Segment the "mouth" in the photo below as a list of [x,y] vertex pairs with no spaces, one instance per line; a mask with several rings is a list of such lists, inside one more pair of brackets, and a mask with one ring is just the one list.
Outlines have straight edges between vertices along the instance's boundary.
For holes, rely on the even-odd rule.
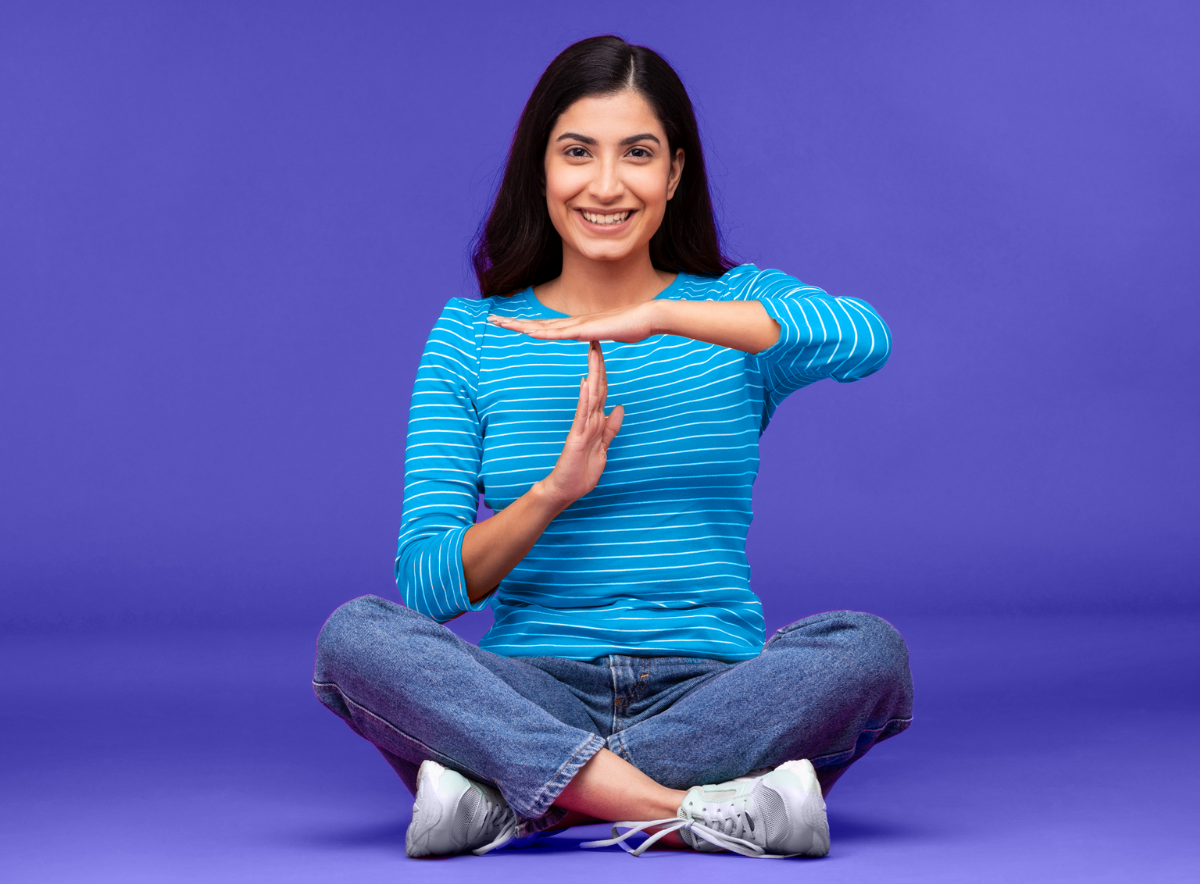
[[582,209],[575,210],[589,227],[607,230],[613,230],[623,227],[637,211],[629,209],[612,212],[598,212]]

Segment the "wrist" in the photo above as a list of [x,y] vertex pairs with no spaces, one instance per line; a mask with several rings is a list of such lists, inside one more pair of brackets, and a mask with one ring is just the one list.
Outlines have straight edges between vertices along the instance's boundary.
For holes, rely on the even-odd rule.
[[677,319],[681,302],[671,300],[655,299],[647,303],[650,319],[650,335],[671,334],[677,334]]
[[574,501],[556,490],[547,480],[543,479],[533,485],[528,493],[536,508],[548,516],[547,522],[554,518],[568,507]]

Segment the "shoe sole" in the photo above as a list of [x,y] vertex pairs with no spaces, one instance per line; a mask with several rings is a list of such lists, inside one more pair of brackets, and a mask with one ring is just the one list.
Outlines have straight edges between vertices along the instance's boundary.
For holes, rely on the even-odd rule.
[[412,819],[406,833],[406,855],[411,858],[416,858],[434,855],[434,851],[429,847],[429,835],[441,821],[443,809],[437,795],[437,782],[446,771],[443,766],[431,760],[426,760],[421,765],[418,774],[418,791],[414,802]]
[[819,858],[826,856],[831,848],[826,809],[819,782],[811,762],[805,759],[786,762],[778,768],[789,772],[801,779],[807,795],[800,809],[800,819],[812,831],[812,843],[808,849],[799,853],[787,855],[794,857]]

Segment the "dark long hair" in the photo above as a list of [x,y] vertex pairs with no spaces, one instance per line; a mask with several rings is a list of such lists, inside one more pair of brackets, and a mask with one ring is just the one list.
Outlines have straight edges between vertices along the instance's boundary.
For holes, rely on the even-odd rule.
[[710,196],[701,143],[692,103],[678,75],[662,57],[647,47],[632,45],[619,37],[609,35],[585,39],[566,48],[549,64],[524,107],[511,145],[502,181],[487,219],[475,241],[472,258],[482,297],[507,294],[557,278],[562,272],[562,241],[551,222],[543,193],[544,157],[548,138],[559,115],[581,98],[615,93],[631,87],[648,101],[666,132],[670,154],[682,147],[686,160],[675,194],[667,203],[663,221],[649,243],[652,264],[660,270],[718,277],[733,265],[722,254]]

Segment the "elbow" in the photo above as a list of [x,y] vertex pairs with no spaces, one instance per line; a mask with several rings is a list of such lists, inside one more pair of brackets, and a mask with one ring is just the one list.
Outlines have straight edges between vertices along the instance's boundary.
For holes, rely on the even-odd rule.
[[847,383],[863,379],[875,373],[885,365],[891,352],[889,348],[867,350],[864,354],[858,354],[848,362],[848,367],[843,371],[834,374],[834,378],[839,381]]
[[396,559],[395,574],[397,589],[405,606],[441,624],[453,619],[463,612],[452,606],[452,599],[448,598],[441,575],[433,570],[434,559],[424,554],[419,542],[401,546]]
[[856,305],[861,308],[861,321],[864,327],[858,330],[858,346],[848,363],[850,376],[846,380],[856,380],[864,378],[880,370],[888,361],[891,351],[891,333],[887,325],[873,308],[864,302],[858,301]]
[[865,355],[862,367],[857,374],[857,378],[864,378],[880,370],[889,361],[891,349],[889,335],[881,345],[870,349]]
[[435,611],[429,606],[430,594],[421,590],[422,581],[419,574],[421,558],[416,550],[409,545],[408,549],[401,548],[397,556],[395,568],[395,578],[398,592],[405,606],[435,620],[438,619]]

